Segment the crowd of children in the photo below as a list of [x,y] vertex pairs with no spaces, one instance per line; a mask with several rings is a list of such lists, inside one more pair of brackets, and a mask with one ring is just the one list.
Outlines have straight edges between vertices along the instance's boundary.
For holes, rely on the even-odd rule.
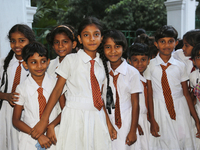
[[36,42],[33,32],[27,25],[17,24],[11,28],[8,34],[11,49],[7,57],[0,60],[0,137],[0,149],[5,150],[41,150],[45,149],[54,150],[148,150],[200,150],[200,83],[199,79],[200,75],[200,30],[192,30],[187,32],[183,37],[183,45],[177,51],[178,39],[178,34],[175,28],[165,25],[159,28],[156,32],[154,37],[150,37],[146,35],[145,30],[141,29],[134,42],[129,48],[126,39],[123,33],[117,30],[108,30],[104,31],[103,26],[97,18],[93,17],[87,17],[81,22],[77,31],[70,25],[59,25],[52,29],[46,38],[53,51],[57,54],[56,58],[50,61],[48,57],[48,50],[40,43]]

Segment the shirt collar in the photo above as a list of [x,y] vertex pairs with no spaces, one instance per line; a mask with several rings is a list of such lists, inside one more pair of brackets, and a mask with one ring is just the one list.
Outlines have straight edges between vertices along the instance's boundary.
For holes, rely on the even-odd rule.
[[[31,96],[33,96],[36,91],[37,93],[37,89],[40,87],[35,81],[32,77],[30,73],[29,76],[27,78],[30,89],[29,91]],[[43,89],[44,90],[50,94],[49,92],[51,88],[51,86],[49,86],[49,80],[48,79],[49,77],[47,73],[46,72],[44,78],[42,82],[42,86],[41,86]]]
[[[85,53],[83,49],[79,49],[79,51],[77,53],[81,59],[82,59],[84,63],[87,63],[91,60],[93,59],[86,53]],[[94,59],[96,63],[97,62],[99,65],[100,66],[102,66],[101,59],[99,54],[97,51],[96,56]]]
[[112,69],[109,60],[107,64],[108,64],[108,68],[109,72],[112,70],[114,75],[117,75],[119,73],[123,75],[126,75],[127,69],[128,64],[124,58],[121,58],[123,62],[114,70]]
[[[23,62],[23,60],[19,60],[15,57],[15,53],[12,58],[12,61],[10,61],[10,65],[17,63],[18,63],[20,62],[18,61]],[[21,65],[22,65],[22,64],[21,63]]]
[[147,82],[145,78],[141,75],[140,76],[140,80],[146,83]]
[[155,57],[156,63],[156,65],[165,64],[170,63],[174,65],[176,65],[175,60],[172,54],[168,62],[166,63],[163,61],[159,55],[159,54]]

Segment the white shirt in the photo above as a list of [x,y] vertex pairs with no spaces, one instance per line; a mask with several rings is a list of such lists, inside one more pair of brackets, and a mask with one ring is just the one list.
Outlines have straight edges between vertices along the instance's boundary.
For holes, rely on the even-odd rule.
[[188,56],[185,56],[182,49],[178,49],[180,50],[176,50],[173,54],[173,57],[178,60],[184,63],[185,64],[188,76],[188,78],[190,74],[193,67],[193,62],[189,59],[192,57]]
[[[88,55],[81,49],[76,53],[70,54],[65,57],[58,68],[56,69],[56,73],[57,73],[61,76],[66,79],[66,83],[67,89],[66,96],[74,97],[79,98],[82,102],[84,101],[83,97],[87,99],[93,99],[92,97],[92,93],[90,77],[90,71],[91,65],[90,60],[92,60],[92,58]],[[101,59],[100,58],[98,52],[96,55],[94,67],[94,72],[100,87],[100,90],[105,77],[105,72],[103,64]],[[67,100],[68,102],[68,97]]]
[[59,56],[58,55],[55,59],[51,60],[49,65],[47,71],[48,74],[53,76],[56,77],[57,77],[57,73],[56,75],[55,71],[60,64],[59,60]]
[[145,78],[141,75],[140,74],[141,85],[143,90],[142,93],[139,94],[139,98],[140,112],[142,114],[146,114],[147,113],[147,109],[145,101],[144,88],[143,83],[142,82],[146,83],[147,82]]
[[[173,56],[172,55],[168,62],[172,64],[166,69],[166,72],[168,81],[172,94],[173,99],[178,97],[183,96],[183,94],[181,82],[187,81],[188,80],[188,76],[186,70],[185,65],[181,62],[173,58]],[[161,81],[162,73],[162,69],[160,65],[160,64],[165,65],[167,64],[161,59],[159,55],[158,55],[153,59],[151,60],[149,66],[148,64],[147,70],[145,76],[147,80],[151,80],[152,84],[153,92],[153,96],[156,98],[164,98],[162,88]]]

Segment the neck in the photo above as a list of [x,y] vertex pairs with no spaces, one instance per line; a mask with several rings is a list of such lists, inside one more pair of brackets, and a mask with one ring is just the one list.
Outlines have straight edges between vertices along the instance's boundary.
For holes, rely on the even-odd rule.
[[96,51],[86,51],[84,50],[86,54],[88,54],[92,59],[96,58],[97,49]]
[[37,77],[33,77],[31,74],[32,77],[39,86],[42,86],[42,83],[45,75]]
[[19,56],[15,55],[16,59],[18,60],[22,60],[22,56]]
[[59,55],[59,62],[61,63],[64,58],[65,57],[60,57]]
[[167,63],[171,57],[171,55],[159,55],[164,62]]
[[116,62],[110,62],[112,70],[113,69],[114,70],[118,68],[123,61],[120,59],[120,61]]

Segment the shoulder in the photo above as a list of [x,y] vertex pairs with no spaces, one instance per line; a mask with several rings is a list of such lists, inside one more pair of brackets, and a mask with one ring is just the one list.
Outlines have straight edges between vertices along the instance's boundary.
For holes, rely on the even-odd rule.
[[181,61],[174,58],[173,60],[175,65],[176,65],[180,68],[184,68],[185,66],[185,64]]

